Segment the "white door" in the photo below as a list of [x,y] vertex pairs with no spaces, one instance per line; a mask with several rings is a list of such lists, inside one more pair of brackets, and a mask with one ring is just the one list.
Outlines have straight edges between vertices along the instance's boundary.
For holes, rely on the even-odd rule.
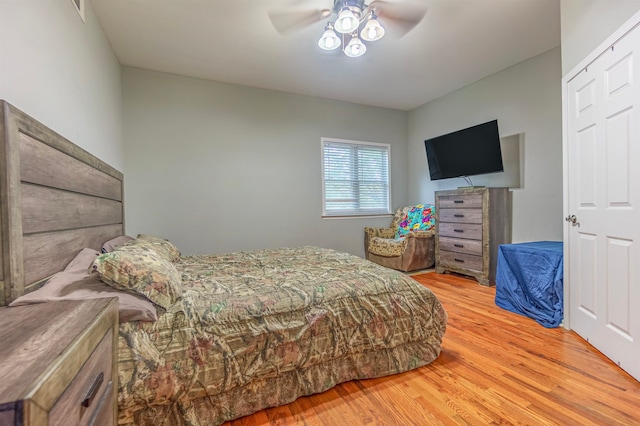
[[640,110],[640,30],[636,28],[617,42],[567,83],[567,189],[569,221],[567,259],[569,286],[569,326],[634,377],[640,381]]

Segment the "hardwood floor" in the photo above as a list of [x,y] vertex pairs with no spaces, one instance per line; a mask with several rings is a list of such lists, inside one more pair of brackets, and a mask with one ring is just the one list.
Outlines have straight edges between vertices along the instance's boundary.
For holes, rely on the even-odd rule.
[[561,328],[546,329],[530,319],[501,309],[494,304],[495,288],[481,286],[473,280],[454,275],[429,273],[412,277],[430,288],[440,299],[450,316],[441,355],[430,365],[405,373],[389,377],[343,383],[324,393],[300,398],[289,405],[266,410],[225,424],[225,426],[287,425],[475,425],[498,424],[542,425],[640,425],[640,384],[574,333]]

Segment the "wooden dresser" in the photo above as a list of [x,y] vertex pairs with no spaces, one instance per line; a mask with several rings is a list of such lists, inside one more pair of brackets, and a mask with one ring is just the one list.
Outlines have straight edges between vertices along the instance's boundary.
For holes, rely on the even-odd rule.
[[117,420],[117,369],[118,303],[116,298],[82,301],[52,302],[28,306],[0,308],[0,425],[114,425]]
[[508,188],[471,188],[445,191],[436,191],[435,202],[437,218],[436,225],[436,272],[441,273],[448,271],[475,277],[482,285],[494,285],[495,281],[498,245],[511,243],[511,195]]

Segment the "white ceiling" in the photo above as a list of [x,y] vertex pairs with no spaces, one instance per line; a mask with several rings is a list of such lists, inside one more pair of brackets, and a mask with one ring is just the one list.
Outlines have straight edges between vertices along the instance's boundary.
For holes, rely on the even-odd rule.
[[560,0],[387,0],[396,3],[422,1],[429,7],[426,16],[412,31],[398,39],[391,35],[369,45],[366,54],[359,58],[348,58],[339,51],[324,52],[316,45],[327,19],[287,36],[280,35],[273,27],[268,16],[270,10],[326,9],[332,7],[333,0],[93,0],[92,5],[120,62],[124,65],[260,88],[403,110],[409,110],[496,72],[560,45]]

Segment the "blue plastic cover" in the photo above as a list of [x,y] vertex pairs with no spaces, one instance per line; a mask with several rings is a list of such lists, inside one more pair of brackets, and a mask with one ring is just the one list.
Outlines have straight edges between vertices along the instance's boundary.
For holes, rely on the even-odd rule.
[[550,328],[559,326],[563,318],[563,242],[544,241],[515,244],[499,245],[496,278],[496,291],[495,304],[502,308],[531,318],[545,327]]

